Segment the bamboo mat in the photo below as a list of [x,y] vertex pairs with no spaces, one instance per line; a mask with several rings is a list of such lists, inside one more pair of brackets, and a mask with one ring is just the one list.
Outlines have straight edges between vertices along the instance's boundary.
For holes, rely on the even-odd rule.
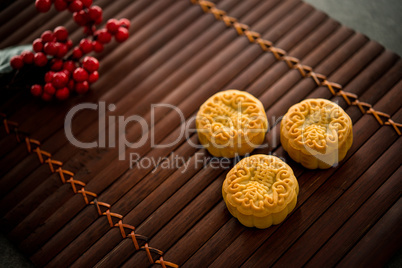
[[[4,122],[0,132],[0,209],[2,230],[35,265],[53,267],[117,267],[147,267],[151,265],[166,267],[232,267],[305,266],[310,267],[384,265],[401,246],[402,141],[400,136],[402,117],[402,63],[399,57],[368,38],[345,27],[309,5],[295,0],[218,0],[214,1],[164,0],[109,1],[97,0],[96,4],[104,8],[104,19],[126,17],[131,20],[130,38],[123,44],[110,43],[100,55],[100,78],[88,94],[73,98],[63,103],[46,103],[36,100],[20,89],[2,87],[0,110]],[[182,123],[175,112],[161,109],[155,111],[155,142],[165,144],[179,139],[175,146],[154,149],[148,139],[141,148],[127,150],[146,158],[166,157],[171,161],[178,157],[188,158],[188,163],[177,168],[130,168],[129,158],[121,162],[117,148],[80,149],[69,143],[64,135],[64,117],[73,106],[85,102],[115,104],[117,108],[107,114],[113,116],[139,115],[151,122],[151,103],[166,103],[178,106],[183,113],[189,128],[194,128],[193,117],[202,103],[216,92],[231,88],[245,90],[259,98],[266,109],[271,128],[266,137],[267,148],[252,153],[271,153],[283,158],[293,169],[300,185],[297,207],[282,224],[263,230],[244,227],[228,213],[221,195],[221,186],[228,169],[214,168],[211,161],[202,166],[195,163],[202,157],[211,158],[205,150],[196,148],[188,142],[199,143],[196,134],[191,132],[188,141],[180,133]],[[293,104],[312,97],[326,98],[339,103],[351,117],[354,127],[354,142],[345,159],[337,167],[325,170],[307,170],[291,160],[280,145],[278,120]],[[69,12],[38,14],[31,0],[11,2],[0,14],[0,47],[30,43],[45,30],[65,24],[76,44],[82,37],[82,32],[73,22]],[[83,110],[73,119],[72,128],[78,140],[89,142],[98,139],[98,111]],[[142,137],[142,127],[138,124],[131,124],[126,131],[127,140],[134,141]]]

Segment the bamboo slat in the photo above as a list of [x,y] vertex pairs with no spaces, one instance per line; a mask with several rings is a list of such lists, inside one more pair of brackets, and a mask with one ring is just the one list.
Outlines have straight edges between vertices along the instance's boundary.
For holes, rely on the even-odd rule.
[[[224,267],[305,266],[310,267],[339,265],[345,267],[366,264],[383,266],[401,246],[400,233],[401,144],[402,100],[402,62],[399,57],[365,36],[339,24],[325,14],[298,0],[222,0],[208,1],[202,0],[110,1],[98,0],[93,3],[102,6],[105,19],[126,17],[131,20],[130,38],[122,44],[112,42],[97,56],[100,61],[100,78],[88,94],[60,103],[47,104],[33,98],[21,89],[23,85],[16,83],[5,89],[0,104],[2,127],[0,131],[0,228],[37,266],[60,267],[147,267],[151,264],[166,267]],[[209,153],[204,149],[191,146],[199,143],[197,134],[193,132],[187,137],[181,135],[182,127],[195,129],[194,117],[200,105],[214,93],[231,88],[247,91],[260,99],[265,107],[270,126],[264,142],[267,146],[252,153],[270,153],[281,157],[292,167],[301,187],[296,208],[282,224],[263,230],[243,227],[227,210],[221,195],[221,187],[228,170],[213,167]],[[307,170],[289,158],[279,142],[280,118],[294,104],[307,98],[325,98],[336,102],[346,110],[353,122],[353,144],[344,160],[336,167],[324,170]],[[80,149],[69,143],[64,134],[64,119],[67,112],[76,105],[84,102],[99,103],[115,104],[116,110],[107,111],[105,118],[99,118],[98,111],[82,110],[72,121],[75,136],[82,141],[93,141],[99,137],[99,122],[107,117],[140,115],[149,125],[154,118],[154,125],[143,131],[141,124],[131,123],[126,130],[127,141],[137,141],[154,131],[156,143],[166,144],[178,140],[174,147],[154,148],[149,139],[139,148],[129,148],[124,153],[126,160],[118,160],[122,153],[116,148]],[[82,30],[72,21],[70,12],[38,14],[31,2],[19,1],[8,4],[0,13],[0,47],[29,43],[44,31],[62,24],[67,27],[74,43],[82,38]],[[144,158],[166,157],[165,162],[172,162],[179,156],[187,161],[171,169],[161,167],[130,168],[129,153],[135,153]],[[174,110],[158,109],[151,114],[151,104],[165,103],[177,106],[184,113],[184,123]],[[204,165],[196,165],[199,158],[206,159]]]

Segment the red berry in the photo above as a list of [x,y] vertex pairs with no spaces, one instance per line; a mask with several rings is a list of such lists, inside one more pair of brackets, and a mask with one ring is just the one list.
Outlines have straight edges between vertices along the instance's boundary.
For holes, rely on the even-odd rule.
[[57,58],[62,58],[68,53],[68,49],[67,45],[62,43],[58,43],[59,47],[56,55]]
[[54,5],[56,10],[59,11],[63,11],[67,9],[68,5],[66,1],[64,0],[54,0]]
[[128,19],[124,18],[121,18],[119,22],[121,27],[124,27],[128,29],[130,27],[131,23]]
[[50,95],[54,95],[54,94],[56,91],[55,87],[51,84],[53,83],[46,83],[44,86],[43,91],[44,89],[44,93],[46,93]]
[[84,26],[87,22],[86,17],[84,15],[85,13],[82,9],[80,12],[76,12],[73,14],[73,18],[76,23],[81,26]]
[[57,41],[63,41],[67,40],[68,36],[68,32],[66,28],[62,26],[59,26],[54,29],[54,36],[56,37]]
[[30,90],[32,95],[38,97],[42,94],[42,86],[37,84],[31,86],[31,90]]
[[72,61],[66,61],[65,63],[64,61],[63,68],[63,69],[68,70],[71,74],[75,69],[75,63]]
[[56,88],[61,88],[66,86],[68,82],[69,77],[63,72],[56,72],[53,76],[52,85]]
[[70,91],[74,91],[73,90],[75,86],[75,83],[73,79],[69,80],[69,81],[67,85],[67,87]]
[[87,92],[89,88],[89,85],[87,81],[83,81],[85,82],[76,83],[75,88],[76,92],[80,94],[83,94]]
[[84,33],[87,35],[93,35],[93,34],[96,29],[97,28],[93,25],[88,25],[84,27]]
[[62,100],[64,100],[68,98],[70,93],[67,87],[63,87],[65,88],[58,89],[56,92],[56,95],[55,95],[57,99]]
[[103,19],[103,18],[104,17],[100,16],[95,20],[95,24],[98,25],[102,23]]
[[102,29],[98,31],[94,34],[97,35],[97,41],[98,41],[103,44],[109,43],[110,42],[112,37],[110,33],[105,29]]
[[69,78],[71,74],[70,71],[69,71],[65,69],[64,69],[60,72],[64,72],[62,73],[67,74],[65,75]]
[[93,1],[91,0],[81,0],[81,2],[82,2],[84,7],[89,8],[92,4]]
[[44,91],[41,97],[44,101],[50,101],[52,99],[52,95],[49,94],[45,92]]
[[43,12],[44,13],[50,10],[51,6],[51,0],[36,0],[35,3],[36,8],[39,12]]
[[20,56],[22,56],[24,63],[28,64],[32,64],[34,59],[34,54],[30,51],[23,51]]
[[87,80],[88,78],[88,72],[84,69],[80,67],[78,69],[77,67],[73,73],[73,79],[78,82],[82,82]]
[[79,47],[75,47],[73,50],[72,58],[73,57],[75,59],[79,59],[83,56],[83,52],[82,51]]
[[72,12],[77,12],[82,10],[83,8],[83,3],[79,0],[75,0],[71,2],[70,3],[68,7],[69,11]]
[[43,32],[41,36],[42,42],[45,43],[49,42],[54,41],[54,37],[55,38],[53,33],[51,32],[53,31],[48,30],[44,32]]
[[46,55],[44,53],[40,52],[39,52],[34,55],[34,64],[37,66],[42,67],[46,65],[48,60],[47,59]]
[[41,52],[43,49],[43,44],[42,39],[38,38],[34,40],[33,43],[33,50],[36,52]]
[[23,57],[19,55],[16,55],[12,57],[10,61],[10,64],[13,69],[21,69],[24,65]]
[[96,82],[99,78],[99,74],[98,71],[95,71],[91,73],[88,78],[88,82],[92,84],[92,83]]
[[83,59],[83,63],[82,65],[84,69],[91,73],[98,70],[99,68],[99,63],[97,59],[93,57],[88,56]]
[[90,40],[86,39],[82,39],[80,42],[79,46],[83,53],[86,54],[91,52],[93,48],[92,46],[92,42]]
[[54,72],[52,71],[48,71],[45,75],[44,79],[46,83],[51,83],[53,79]]
[[98,41],[94,41],[92,42],[93,48],[93,50],[98,53],[102,52],[104,49],[104,48],[103,44]]
[[119,28],[115,36],[116,41],[119,42],[123,42],[128,39],[129,35],[129,33],[127,29],[128,28],[120,27]]
[[102,9],[98,6],[93,6],[89,8],[89,17],[92,21],[96,21],[98,18],[102,16]]
[[120,25],[120,22],[118,20],[114,19],[110,19],[107,21],[106,28],[111,34],[115,34],[117,31]]
[[60,59],[52,59],[50,64],[51,66],[51,70],[54,71],[58,71],[62,69],[63,65],[63,61]]
[[71,49],[73,45],[73,44],[72,40],[68,40],[65,44],[66,44],[68,49]]
[[58,50],[58,45],[57,47],[56,42],[47,42],[44,46],[44,52],[48,55],[49,55],[53,56],[57,54]]

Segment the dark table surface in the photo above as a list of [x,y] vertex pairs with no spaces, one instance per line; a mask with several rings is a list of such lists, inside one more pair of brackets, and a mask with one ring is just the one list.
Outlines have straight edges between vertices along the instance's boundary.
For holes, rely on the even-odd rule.
[[[402,56],[402,48],[401,44],[402,38],[402,15],[402,1],[398,0],[389,0],[385,1],[373,0],[304,0],[317,8],[325,12],[335,19],[357,31],[361,32],[370,38],[377,41],[389,49]],[[30,267],[32,264],[14,247],[0,233],[0,267]],[[398,267],[402,260],[401,251],[390,262],[390,267]]]

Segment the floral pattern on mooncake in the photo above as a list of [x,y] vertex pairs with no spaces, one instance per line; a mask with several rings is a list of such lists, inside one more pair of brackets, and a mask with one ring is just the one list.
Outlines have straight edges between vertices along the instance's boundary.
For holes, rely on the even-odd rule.
[[216,94],[211,97],[201,106],[196,118],[196,125],[199,139],[202,145],[214,156],[231,158],[237,155],[245,155],[263,143],[268,126],[268,122],[263,105],[257,98],[246,92],[235,90],[227,90]]
[[293,171],[287,164],[277,157],[263,154],[251,156],[243,159],[232,168],[227,175],[222,187],[222,194],[228,209],[232,215],[238,219],[242,224],[248,227],[267,228],[273,224],[280,224],[294,208],[296,204],[299,188],[297,180],[294,175]]
[[281,123],[281,142],[284,149],[286,150],[293,160],[300,163],[305,167],[310,169],[323,168],[328,168],[335,165],[344,158],[352,143],[353,139],[352,122],[350,118],[342,108],[336,104],[328,100],[322,99],[307,99],[291,107],[284,117]]

